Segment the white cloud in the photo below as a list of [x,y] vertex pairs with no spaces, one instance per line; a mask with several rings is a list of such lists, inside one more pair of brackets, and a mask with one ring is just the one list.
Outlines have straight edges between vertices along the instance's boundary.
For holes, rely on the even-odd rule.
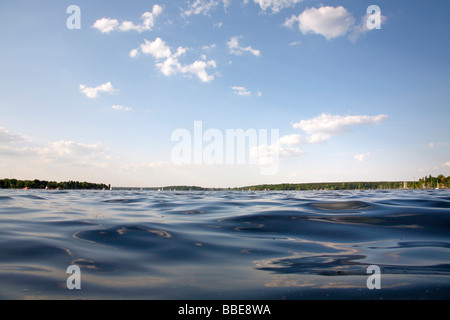
[[131,58],[136,58],[139,54],[139,49],[132,49],[129,54]]
[[[249,96],[253,95],[253,93],[245,87],[241,86],[234,86],[230,88],[234,91],[234,92],[236,95],[243,96]],[[258,97],[261,97],[262,95],[263,94],[259,91],[258,91],[254,94]]]
[[37,154],[37,150],[33,148],[27,147],[21,147],[21,148],[6,146],[1,146],[0,144],[0,154],[3,156],[30,156],[35,155]]
[[202,49],[205,50],[211,50],[215,48],[216,46],[216,44],[212,44],[208,46],[208,45],[203,46]]
[[284,145],[280,142],[270,145],[260,145],[250,148],[249,155],[257,159],[257,164],[263,166],[272,164],[276,158],[280,156],[284,157],[288,157],[297,156],[305,153],[297,147],[293,146],[288,146]]
[[[362,35],[370,31],[370,30],[367,26],[367,19],[372,15],[368,13],[361,18],[360,24],[356,25],[354,16],[345,8],[341,6],[336,7],[328,6],[322,6],[318,8],[311,8],[305,9],[299,16],[293,15],[285,20],[284,26],[291,28],[297,25],[300,31],[304,34],[309,34],[309,33],[322,35],[328,40],[338,37],[347,35],[350,41],[354,42]],[[381,14],[381,23],[386,22],[386,17]]]
[[206,61],[200,61],[198,60],[188,65],[183,65],[177,70],[180,72],[184,74],[192,74],[196,76],[203,82],[209,82],[213,80],[214,76],[210,75],[209,76],[205,69],[211,67],[215,68],[216,64],[214,60]]
[[[251,151],[255,153],[259,152],[264,155],[264,151],[269,157],[275,153],[281,156],[292,156],[305,154],[299,147],[303,145],[314,144],[320,143],[326,141],[333,135],[341,134],[350,131],[352,126],[363,125],[378,124],[388,117],[386,115],[370,116],[344,116],[323,114],[315,118],[307,120],[303,120],[293,125],[294,128],[303,129],[307,135],[297,134],[291,134],[280,137],[276,143],[269,146],[260,146]],[[371,153],[359,154],[354,156],[355,159],[361,162]]]
[[346,35],[353,26],[355,22],[353,15],[348,10],[341,6],[337,7],[325,6],[318,8],[312,8],[306,9],[298,16],[293,15],[291,18],[286,19],[284,26],[291,27],[297,22],[299,30],[304,34],[313,33],[323,35],[327,40]]
[[256,56],[260,56],[261,53],[260,50],[254,49],[250,46],[245,47],[241,47],[239,43],[239,38],[241,38],[241,36],[233,36],[227,43],[230,53],[237,55],[241,55],[246,52],[249,52]]
[[30,139],[21,134],[15,133],[13,133],[6,129],[2,127],[0,127],[0,143],[7,143],[20,142],[29,140]]
[[240,96],[250,96],[251,94],[251,93],[247,88],[239,86],[234,86],[230,88],[234,91],[234,93]]
[[293,28],[294,25],[299,22],[299,17],[295,15],[293,15],[289,18],[286,18],[284,24],[283,24],[284,26],[289,28]]
[[183,14],[186,16],[202,14],[205,15],[209,14],[210,11],[214,9],[219,5],[219,1],[215,0],[196,0],[190,3],[189,4],[188,9],[184,10]]
[[447,161],[444,165],[444,166],[449,167],[450,167],[450,161]]
[[282,137],[278,140],[277,149],[278,147],[278,153],[283,156],[288,156],[299,155],[304,153],[298,146],[303,144],[305,143],[304,138],[300,135],[296,134],[292,134],[290,135],[286,135]]
[[147,12],[143,13],[141,17],[142,23],[136,25],[130,21],[123,21],[121,24],[117,19],[105,18],[98,19],[92,26],[97,29],[103,33],[108,33],[114,31],[120,31],[124,32],[133,31],[141,32],[146,31],[150,31],[154,26],[155,18],[162,13],[163,9],[160,5],[155,4],[153,7],[152,12]]
[[119,105],[113,105],[112,108],[113,110],[120,111],[132,111],[132,108],[131,107],[127,107]]
[[370,152],[366,152],[368,153],[361,154],[357,154],[354,156],[354,160],[355,159],[359,162],[363,162],[366,158],[367,157],[370,155]]
[[182,15],[186,16],[197,15],[209,15],[209,13],[213,10],[215,10],[218,5],[222,2],[223,2],[223,7],[225,11],[230,4],[232,0],[221,0],[223,1],[215,0],[195,0],[191,2],[190,2],[187,9],[183,10]]
[[286,135],[280,138],[279,140],[279,144],[282,145],[292,146],[295,145],[300,145],[305,143],[305,141],[302,135],[298,134],[292,134],[290,135]]
[[[155,64],[158,70],[166,76],[170,76],[179,73],[187,75],[195,75],[203,82],[209,82],[213,80],[214,76],[208,74],[206,70],[208,68],[215,68],[216,64],[214,60],[207,61],[206,56],[202,55],[201,60],[197,60],[190,64],[182,64],[179,60],[180,57],[186,55],[187,49],[179,46],[176,51],[173,53],[171,48],[159,37],[152,41],[144,40],[144,44],[140,45],[140,51],[144,54],[153,56],[158,62]],[[130,52],[130,56],[135,57],[139,54],[139,49],[135,49]]]
[[231,4],[231,0],[222,0],[223,2],[224,9],[226,10],[229,5]]
[[96,153],[104,151],[104,148],[97,144],[88,144],[80,143],[72,141],[60,140],[50,144],[50,148],[42,149],[41,154],[55,155],[60,156],[84,156],[93,157]]
[[49,147],[43,148],[34,148],[33,150],[40,159],[45,162],[56,162],[60,164],[68,164],[80,167],[105,167],[109,164],[104,160],[109,157],[104,153],[108,150],[103,146],[99,144],[86,144],[73,141],[61,140],[50,143]]
[[259,157],[260,161],[263,161],[263,164],[269,164],[264,162],[268,159],[273,159],[273,157],[277,155],[281,156],[286,157],[304,154],[304,153],[299,147],[299,145],[303,144],[304,140],[302,136],[297,134],[293,134],[291,135],[286,135],[279,138],[277,142],[269,146],[265,145],[261,145],[254,147],[250,150],[252,156]]
[[307,139],[309,143],[319,143],[329,139],[332,135],[336,135],[351,131],[352,126],[378,124],[389,117],[383,114],[372,116],[363,115],[361,116],[346,116],[326,114],[324,113],[319,116],[308,120],[302,120],[299,122],[294,124],[293,127],[301,129],[306,132],[309,136]]
[[168,58],[172,55],[170,47],[166,45],[166,44],[162,39],[158,37],[152,42],[145,39],[144,41],[145,43],[140,46],[142,53],[147,54],[149,54],[158,59],[159,58]]
[[104,165],[105,153],[107,149],[99,144],[86,144],[73,141],[60,140],[55,142],[49,143],[48,147],[24,147],[16,148],[5,146],[0,146],[0,151],[3,156],[17,157],[32,160],[38,159],[39,163],[46,162],[68,163],[79,166],[92,166],[96,167]]
[[94,24],[93,27],[99,30],[103,33],[108,33],[116,29],[119,25],[119,24],[118,20],[109,18],[100,18],[102,19],[98,19]]
[[[84,143],[68,140],[57,140],[59,141],[50,142],[45,145],[40,145],[35,142],[26,146],[0,145],[0,154],[2,159],[2,163],[19,163],[22,161],[23,165],[32,170],[45,172],[54,170],[57,166],[66,172],[69,164],[70,167],[97,168],[101,167],[104,168],[108,166],[108,160],[112,158],[108,154],[108,149],[100,143]],[[4,134],[0,134],[1,142],[31,142],[33,140],[22,135],[12,134],[7,130],[0,128],[0,133],[6,133],[6,140]]]
[[93,99],[98,97],[99,92],[101,92],[112,93],[117,91],[112,85],[110,81],[106,83],[98,86],[94,88],[90,87],[85,86],[87,85],[80,84],[79,87],[80,92],[81,92],[86,95],[86,97]]
[[[272,13],[277,13],[282,9],[289,7],[293,7],[296,4],[303,1],[304,0],[253,0],[254,2],[255,3],[259,5],[263,11],[268,10],[266,9],[271,9]],[[249,1],[244,1],[247,2]]]

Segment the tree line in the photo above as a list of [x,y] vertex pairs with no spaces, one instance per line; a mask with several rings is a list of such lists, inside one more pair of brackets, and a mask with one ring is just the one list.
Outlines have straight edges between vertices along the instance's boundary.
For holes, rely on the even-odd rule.
[[[347,190],[388,189],[419,189],[450,188],[450,176],[445,177],[441,174],[436,177],[430,176],[421,178],[416,181],[390,181],[368,182],[338,182],[316,183],[294,183],[272,184],[265,184],[233,188],[206,188],[195,186],[166,186],[160,190],[194,191],[210,190],[230,190],[279,191],[294,190],[298,191],[303,190]],[[110,189],[111,186],[103,183],[97,183],[74,181],[61,182],[41,180],[28,180],[8,179],[0,179],[0,189],[21,189],[25,188],[36,189],[80,189],[95,190]],[[156,190],[159,188],[150,188]]]
[[263,191],[267,190],[274,191],[290,191],[288,190],[297,191],[326,190],[350,190],[385,189],[399,189],[404,186],[404,182],[332,182],[330,183],[302,183],[298,184],[294,183],[272,184],[265,184],[245,187],[240,189],[248,190],[247,189],[258,191]]
[[0,188],[7,189],[22,189],[26,188],[35,189],[81,189],[96,190],[109,189],[111,185],[107,185],[102,183],[97,183],[74,181],[70,181],[62,182],[39,180],[38,179],[32,180],[28,180],[8,179],[0,179]]
[[416,181],[390,181],[368,182],[342,182],[320,183],[303,183],[265,184],[250,186],[239,188],[234,188],[237,190],[249,190],[262,191],[267,190],[274,191],[297,190],[357,190],[380,189],[419,189],[450,188],[450,176],[446,177],[441,174],[436,177],[430,176],[421,178]]

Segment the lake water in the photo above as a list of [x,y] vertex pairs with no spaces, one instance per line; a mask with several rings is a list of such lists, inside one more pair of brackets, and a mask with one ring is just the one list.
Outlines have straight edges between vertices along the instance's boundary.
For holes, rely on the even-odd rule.
[[[194,192],[0,190],[0,299],[235,299],[269,300],[294,299],[450,299],[450,190],[401,190],[265,192],[230,192],[226,191]],[[65,272],[71,264],[80,267],[81,289],[68,290],[66,281],[70,275]],[[366,270],[371,264],[380,267],[380,289],[368,289],[367,280],[371,275]]]

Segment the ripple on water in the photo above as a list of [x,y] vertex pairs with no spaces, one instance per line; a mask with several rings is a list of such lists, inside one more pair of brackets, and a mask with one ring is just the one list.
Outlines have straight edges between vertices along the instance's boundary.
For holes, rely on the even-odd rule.
[[[373,208],[373,206],[365,202],[361,201],[340,201],[334,202],[336,201],[332,201],[328,202],[316,202],[309,204],[313,207],[317,209],[329,211],[340,211],[361,210],[368,210]],[[333,213],[337,213],[339,212],[335,212]]]
[[159,229],[152,229],[140,226],[122,225],[120,226],[115,226],[105,229],[86,230],[78,232],[73,236],[77,239],[83,240],[88,242],[120,247],[127,247],[134,249],[142,248],[146,249],[152,246],[156,246],[162,244],[160,240],[170,238],[173,236],[166,231]]

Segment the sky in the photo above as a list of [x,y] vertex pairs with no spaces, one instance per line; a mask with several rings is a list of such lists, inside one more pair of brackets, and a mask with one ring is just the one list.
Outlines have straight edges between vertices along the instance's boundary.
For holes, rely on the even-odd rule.
[[206,187],[236,187],[267,183],[301,183],[308,182],[417,180],[427,175],[450,174],[450,18],[450,2],[446,0],[421,1],[391,0],[252,0],[112,1],[54,0],[42,1],[0,0],[0,178],[88,181],[128,187],[153,187],[173,185],[194,185]]

